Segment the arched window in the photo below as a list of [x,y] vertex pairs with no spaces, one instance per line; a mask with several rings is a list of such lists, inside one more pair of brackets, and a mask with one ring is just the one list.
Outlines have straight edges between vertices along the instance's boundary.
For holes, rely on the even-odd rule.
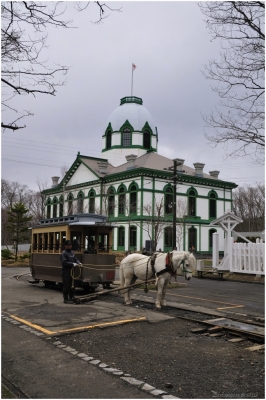
[[121,187],[119,190],[119,213],[120,215],[124,215],[125,213],[125,199],[126,201],[125,191],[124,187]]
[[151,135],[149,131],[147,130],[145,130],[143,134],[143,145],[144,149],[145,149],[149,150],[151,147]]
[[47,202],[47,213],[46,211],[47,218],[51,218],[51,199],[49,198]]
[[188,241],[189,251],[194,252],[196,251],[197,239],[197,231],[194,227],[190,227],[188,231]]
[[213,233],[214,233],[218,232],[214,229],[210,229],[209,232],[209,250],[212,251],[213,245]]
[[122,133],[122,147],[130,147],[131,143],[131,132],[129,128],[125,128]]
[[92,190],[90,190],[89,195],[89,213],[95,213],[95,192]]
[[165,191],[165,214],[171,214],[173,211],[173,189],[171,187],[167,187]]
[[53,202],[53,218],[56,218],[57,216],[57,209],[58,201],[57,197],[54,197]]
[[170,247],[172,250],[173,242],[173,237],[172,235],[173,231],[172,227],[166,227],[164,231],[164,243],[165,247]]
[[119,227],[118,232],[118,245],[119,247],[123,247],[124,249],[125,243],[125,228],[123,227]]
[[106,149],[110,149],[112,144],[111,141],[112,143],[112,133],[110,130],[107,132],[106,139]]
[[83,192],[79,192],[78,196],[77,197],[77,212],[79,213],[83,213],[84,197],[84,196]]
[[133,214],[137,213],[137,187],[136,185],[132,185],[130,188],[130,213],[134,213]]
[[114,213],[114,207],[115,203],[114,190],[111,188],[109,188],[107,193],[108,195],[108,215],[113,215]]
[[73,213],[73,201],[74,199],[72,194],[69,194],[68,197],[68,215],[74,214]]
[[191,216],[196,216],[196,194],[195,190],[191,189],[188,194],[188,215]]
[[64,200],[63,196],[60,196],[59,201],[59,217],[62,217],[64,214]]
[[130,229],[130,247],[134,247],[134,249],[137,245],[137,230],[135,226],[131,226]]
[[216,208],[217,202],[217,197],[215,193],[211,193],[209,197],[209,218],[216,218],[216,214],[217,206]]

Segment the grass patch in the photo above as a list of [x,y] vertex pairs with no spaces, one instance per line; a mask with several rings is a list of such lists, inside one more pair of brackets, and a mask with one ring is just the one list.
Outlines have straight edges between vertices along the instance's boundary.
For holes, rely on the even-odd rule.
[[2,267],[29,267],[30,260],[28,259],[24,259],[22,260],[16,260],[18,261],[10,260],[2,260],[1,265],[2,263]]
[[17,398],[9,389],[2,384],[1,387],[1,399],[12,399]]

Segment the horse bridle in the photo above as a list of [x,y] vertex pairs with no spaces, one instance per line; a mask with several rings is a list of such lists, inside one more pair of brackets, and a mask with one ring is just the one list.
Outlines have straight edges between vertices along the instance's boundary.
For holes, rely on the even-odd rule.
[[185,261],[190,257],[188,257],[184,258],[183,260],[181,260],[179,265],[177,269],[180,268],[180,267],[182,263],[182,269],[181,271],[183,274],[188,273],[192,273],[191,271],[187,270],[185,266]]
[[154,256],[149,257],[147,261],[146,276],[146,289],[148,292],[147,288],[147,284],[148,268],[149,262],[151,262],[152,269],[153,271],[153,275],[157,277],[161,275],[162,274],[167,272],[172,274],[172,276],[176,276],[177,272],[177,270],[182,264],[182,269],[181,271],[183,274],[188,273],[192,273],[191,271],[187,270],[185,266],[185,262],[189,257],[189,256],[180,261],[180,263],[176,270],[174,270],[173,266],[172,255],[173,257],[173,252],[168,252],[167,254],[166,261],[168,257],[168,263],[166,264],[165,269],[162,270],[156,273],[154,267],[157,254],[152,255]]

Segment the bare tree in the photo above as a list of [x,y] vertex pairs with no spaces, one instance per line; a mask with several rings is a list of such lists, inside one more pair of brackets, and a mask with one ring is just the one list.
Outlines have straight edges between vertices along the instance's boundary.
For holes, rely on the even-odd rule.
[[[18,95],[31,95],[35,97],[38,94],[43,94],[55,96],[57,87],[64,85],[64,78],[62,78],[68,71],[68,67],[60,64],[49,65],[42,57],[43,51],[47,46],[47,28],[51,26],[58,28],[70,28],[72,21],[64,20],[63,17],[67,6],[65,2],[37,2],[31,1],[27,2],[3,1],[1,5],[2,22],[1,27],[1,51],[2,57],[1,70],[2,74],[1,78],[2,84],[2,111],[10,113],[11,121],[1,123],[1,128],[16,130],[26,127],[21,125],[21,121],[24,117],[34,115],[28,110],[19,111],[13,106],[14,102],[14,97]],[[114,11],[104,3],[94,2],[99,8],[99,19],[96,23],[101,22],[104,17],[105,9]],[[75,2],[76,9],[81,11],[88,7],[90,2]]]
[[45,217],[45,196],[42,192],[46,189],[48,188],[48,182],[46,181],[41,181],[39,178],[37,181],[38,189],[40,189],[36,192],[33,192],[30,203],[28,206],[30,210],[30,212],[32,216],[32,222],[37,222],[41,219]]
[[233,193],[233,210],[235,214],[241,218],[244,221],[236,227],[238,231],[246,231],[250,232],[255,231],[261,231],[265,229],[265,184],[259,184],[255,187],[248,185],[237,188]]
[[264,125],[264,75],[265,67],[264,42],[265,38],[264,31],[264,13],[265,3],[258,1],[217,1],[198,3],[202,13],[207,17],[206,24],[212,35],[213,40],[220,39],[222,50],[219,60],[212,60],[205,67],[204,76],[214,82],[213,90],[217,93],[220,98],[219,107],[208,116],[203,117],[211,133],[207,130],[205,135],[211,145],[226,144],[230,142],[235,144],[234,150],[228,152],[228,156],[244,156],[249,155],[259,162],[264,161],[264,148],[265,144]]
[[[156,251],[157,246],[160,239],[166,227],[173,226],[170,220],[165,218],[164,209],[164,202],[163,197],[159,202],[154,199],[154,208],[150,203],[143,206],[143,210],[146,214],[146,217],[142,224],[142,229],[147,233],[150,240],[153,240],[154,245],[152,251]],[[139,223],[136,224],[140,225]]]
[[63,179],[68,171],[70,167],[68,166],[66,165],[68,164],[65,164],[61,166],[61,171],[60,169],[61,174],[61,178]]
[[176,244],[177,250],[181,251],[181,246],[183,241],[184,233],[184,227],[185,217],[187,213],[187,203],[188,202],[183,199],[178,198],[176,202],[176,214],[177,218],[176,233]]
[[29,205],[30,196],[32,195],[33,191],[26,185],[21,184],[17,182],[11,182],[4,179],[2,179],[1,182],[1,194],[2,208],[8,209],[12,208],[15,203],[22,202],[28,207]]

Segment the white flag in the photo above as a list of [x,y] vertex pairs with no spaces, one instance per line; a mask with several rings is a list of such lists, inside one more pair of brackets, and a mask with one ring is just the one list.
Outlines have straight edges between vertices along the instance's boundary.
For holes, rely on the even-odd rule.
[[133,72],[136,68],[136,65],[132,63],[132,70]]

